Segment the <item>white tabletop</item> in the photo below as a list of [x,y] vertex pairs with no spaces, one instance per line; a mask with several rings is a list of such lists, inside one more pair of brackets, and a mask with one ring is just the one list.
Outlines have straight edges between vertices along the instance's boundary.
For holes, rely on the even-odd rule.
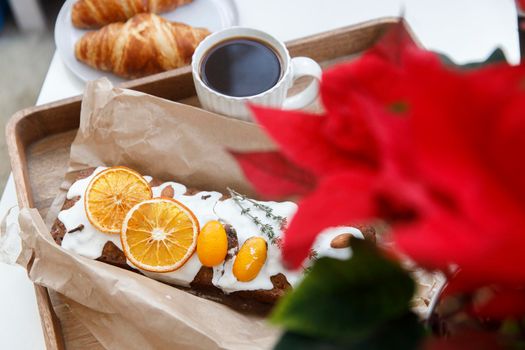
[[[511,62],[515,63],[519,61],[519,51],[516,18],[516,11],[513,0],[367,0],[286,0],[235,0],[239,13],[240,25],[258,28],[269,32],[282,40],[289,40],[340,27],[386,16],[397,16],[403,13],[416,35],[427,48],[445,53],[460,63],[484,59],[497,47],[501,47]],[[0,264],[0,274],[2,281],[0,285],[0,349],[43,349],[44,343],[33,288],[22,267]],[[84,83],[74,76],[64,65],[59,56],[55,53],[38,99],[37,105],[80,94],[83,90]],[[0,217],[16,203],[16,196],[12,175],[7,184],[0,202]]]

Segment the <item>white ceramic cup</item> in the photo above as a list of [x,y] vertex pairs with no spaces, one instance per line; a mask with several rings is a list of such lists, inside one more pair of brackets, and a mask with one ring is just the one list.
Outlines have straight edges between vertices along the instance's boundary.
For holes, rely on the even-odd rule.
[[[321,67],[312,59],[305,57],[297,57],[291,58],[285,44],[267,33],[254,29],[242,27],[232,27],[214,33],[205,38],[197,47],[192,57],[192,73],[197,94],[203,108],[221,114],[245,120],[252,120],[246,103],[288,109],[298,109],[306,107],[316,99],[319,89],[319,83],[322,73]],[[281,76],[277,83],[269,89],[256,95],[241,97],[229,96],[213,90],[204,83],[201,77],[201,67],[204,56],[210,49],[220,42],[239,37],[252,38],[269,45],[279,55],[281,64]],[[304,90],[292,96],[287,97],[287,92],[293,85],[295,80],[304,76],[308,76],[314,78]]]

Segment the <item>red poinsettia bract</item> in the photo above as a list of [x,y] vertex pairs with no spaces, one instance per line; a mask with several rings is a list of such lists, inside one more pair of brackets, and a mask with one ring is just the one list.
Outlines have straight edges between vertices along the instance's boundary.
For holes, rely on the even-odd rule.
[[[466,282],[476,286],[498,283],[512,287],[525,285],[525,133],[525,67],[496,64],[477,69],[462,70],[445,66],[435,54],[421,49],[410,40],[406,32],[400,27],[355,61],[333,67],[324,73],[321,85],[321,95],[325,112],[321,115],[256,107],[252,107],[255,118],[280,147],[280,155],[316,178],[300,186],[302,196],[298,210],[284,235],[283,258],[294,268],[302,264],[318,232],[327,227],[362,222],[379,218],[390,221],[398,248],[425,267],[445,270],[452,264],[458,265]],[[247,166],[250,155],[237,157],[247,176],[261,193],[273,196],[292,194],[290,183],[282,186],[278,173],[269,182],[272,173],[272,162],[268,162],[265,169]],[[273,191],[268,188],[270,182],[276,188],[283,187],[289,191]]]

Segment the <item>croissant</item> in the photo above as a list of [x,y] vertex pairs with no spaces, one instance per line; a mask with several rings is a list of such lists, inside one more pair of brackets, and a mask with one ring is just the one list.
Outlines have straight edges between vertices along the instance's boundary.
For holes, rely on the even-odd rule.
[[192,2],[194,0],[79,0],[73,5],[72,12],[72,22],[75,27],[83,29],[88,29],[99,28],[107,24],[117,22],[123,22],[137,14],[147,12],[158,13],[170,11],[182,5]]
[[75,55],[78,60],[92,67],[113,73],[126,78],[136,78],[180,67],[189,64],[193,53],[196,47],[209,33],[208,29],[200,28],[194,28],[186,24],[167,21],[159,16],[148,13],[143,13],[135,16],[124,23],[119,22],[110,24],[96,31],[86,33],[75,45]]

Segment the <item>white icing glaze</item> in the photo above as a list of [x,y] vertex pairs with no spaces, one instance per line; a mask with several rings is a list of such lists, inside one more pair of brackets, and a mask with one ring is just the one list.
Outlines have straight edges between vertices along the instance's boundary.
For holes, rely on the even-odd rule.
[[[192,256],[182,267],[175,271],[163,273],[159,273],[140,270],[143,274],[151,278],[168,283],[178,285],[184,286],[188,287],[198,273],[202,266],[198,258],[196,252]],[[129,262],[128,260],[128,265],[135,267]]]
[[[152,187],[153,197],[159,197],[163,189],[168,186],[172,187],[174,191],[173,197],[185,205],[195,214],[201,227],[211,220],[219,220],[224,223],[229,224],[236,230],[239,247],[249,238],[255,236],[260,236],[268,241],[268,250],[267,259],[259,274],[250,282],[238,282],[232,272],[232,267],[235,260],[236,249],[230,249],[229,254],[232,258],[213,268],[213,276],[212,283],[226,293],[242,290],[268,290],[274,288],[270,277],[282,273],[293,287],[302,279],[302,272],[288,270],[281,264],[281,251],[276,245],[270,244],[268,239],[248,216],[240,214],[240,209],[232,198],[221,201],[222,193],[204,191],[191,195],[185,195],[187,189],[184,185],[174,182],[166,182],[159,186]],[[67,198],[71,199],[78,196],[81,198],[71,208],[60,212],[58,217],[68,232],[82,224],[84,228],[80,231],[65,234],[62,244],[63,248],[93,259],[100,257],[104,246],[110,240],[122,250],[120,237],[116,235],[106,234],[99,231],[89,223],[85,214],[84,205],[84,192],[92,178],[106,168],[99,167],[88,177],[75,182],[68,191]],[[363,238],[362,234],[358,229],[349,227],[336,227],[324,231],[319,235],[314,244],[314,249],[318,252],[318,256],[328,256],[340,259],[348,259],[351,255],[351,249],[334,249],[330,247],[331,240],[336,236],[342,233],[350,233],[358,238]],[[181,268],[175,271],[166,273],[156,273],[141,270],[145,275],[155,279],[177,285],[188,286],[194,279],[202,266],[196,253]],[[276,215],[291,219],[297,209],[297,205],[292,202],[258,202],[270,207]],[[264,212],[246,201],[243,205],[259,218],[263,224],[268,224],[272,226],[276,236],[280,237],[283,233],[274,221],[266,217]],[[144,176],[147,181],[151,181],[152,177]],[[128,260],[128,265],[134,267]]]

